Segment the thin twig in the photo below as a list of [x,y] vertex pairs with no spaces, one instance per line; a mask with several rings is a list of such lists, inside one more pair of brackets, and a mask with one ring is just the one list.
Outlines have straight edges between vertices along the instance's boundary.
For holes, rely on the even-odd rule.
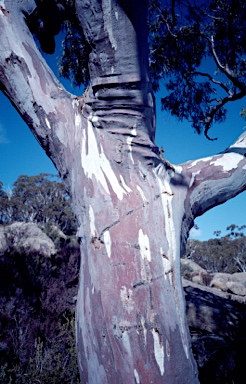
[[219,86],[223,89],[224,89],[226,93],[230,96],[234,96],[233,95],[230,89],[223,83],[219,81],[214,79],[210,74],[201,72],[199,71],[196,71],[192,72],[188,72],[193,75],[198,75],[209,78],[210,81],[215,84]]

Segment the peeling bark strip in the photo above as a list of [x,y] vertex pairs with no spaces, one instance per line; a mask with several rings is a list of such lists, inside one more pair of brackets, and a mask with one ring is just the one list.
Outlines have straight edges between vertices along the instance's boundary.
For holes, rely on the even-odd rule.
[[0,87],[16,108],[56,166],[70,192],[79,226],[78,235],[81,242],[81,266],[77,310],[77,336],[78,360],[81,376],[81,383],[100,384],[166,383],[171,384],[198,384],[196,365],[192,356],[188,328],[186,324],[179,265],[180,255],[184,250],[188,233],[196,216],[242,192],[246,187],[246,132],[224,153],[174,166],[164,160],[154,142],[155,129],[154,104],[148,72],[147,29],[146,22],[147,0],[75,0],[77,14],[91,48],[90,63],[91,84],[83,98],[75,97],[64,90],[41,56],[26,25],[24,16],[33,12],[37,6],[35,1],[0,0]]

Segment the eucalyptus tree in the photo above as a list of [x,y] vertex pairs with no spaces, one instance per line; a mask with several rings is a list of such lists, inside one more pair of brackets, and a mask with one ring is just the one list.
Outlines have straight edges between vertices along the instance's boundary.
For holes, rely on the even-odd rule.
[[[230,85],[215,84],[230,95],[241,91],[241,77],[235,84],[233,63],[226,62],[219,52],[225,33],[206,36],[200,46],[193,32],[201,25],[201,34],[206,32],[206,26],[193,23],[188,1],[170,1],[167,11],[160,2],[154,1],[150,4],[149,27],[147,21],[148,5],[146,0],[48,0],[0,0],[0,75],[1,89],[18,111],[55,165],[71,197],[77,220],[81,251],[80,283],[77,302],[77,348],[81,382],[96,383],[198,383],[196,364],[192,355],[189,333],[185,318],[185,307],[180,275],[180,255],[184,252],[187,237],[196,217],[215,206],[224,202],[246,189],[246,138],[245,133],[223,153],[174,166],[164,159],[155,142],[155,104],[151,84],[156,88],[161,75],[170,75],[169,89],[174,92],[168,102],[172,111],[185,111],[181,101],[189,96],[188,87],[195,89],[192,101],[195,112],[182,112],[179,118],[194,116],[195,120],[204,122],[205,100],[209,103],[208,112],[216,108],[218,96],[210,96],[211,86],[216,80],[207,73],[204,86],[196,76],[203,58],[208,56],[207,49],[200,55],[194,55],[194,64],[182,62],[182,53],[191,39],[196,43],[195,52],[206,43],[219,68],[225,76],[229,75]],[[55,44],[54,36],[62,29],[65,34],[64,53],[60,66],[61,74],[72,77],[73,83],[88,82],[87,90],[79,97],[67,92],[47,65],[36,44],[37,40],[44,52],[53,53]],[[198,7],[194,8],[197,18],[217,21],[221,17],[213,13],[223,9],[223,2],[234,7],[235,1],[206,1],[204,15],[200,16]],[[176,84],[183,93],[174,106],[176,73],[182,84]],[[164,26],[168,52],[161,51]],[[185,7],[182,27],[177,8],[183,11]],[[244,57],[243,45],[238,45],[238,54]],[[184,36],[187,30],[188,40],[181,40],[179,32]],[[183,57],[192,61],[193,55],[186,53]],[[150,50],[151,72],[149,66],[149,44]],[[205,135],[209,131],[204,124]],[[217,112],[223,117],[224,112]],[[187,70],[182,72],[183,65]]]
[[3,224],[10,224],[16,221],[27,222],[32,222],[44,225],[48,224],[57,226],[67,234],[75,233],[76,225],[73,213],[71,207],[70,198],[65,190],[64,186],[60,181],[58,176],[46,174],[40,174],[36,176],[20,175],[14,183],[10,193],[6,192],[0,184],[0,217]]

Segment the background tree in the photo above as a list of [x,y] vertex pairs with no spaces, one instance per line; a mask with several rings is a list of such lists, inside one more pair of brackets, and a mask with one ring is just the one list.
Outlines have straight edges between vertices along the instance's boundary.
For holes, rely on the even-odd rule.
[[246,271],[246,237],[244,233],[245,226],[240,227],[234,224],[232,224],[226,228],[230,232],[222,238],[220,235],[221,231],[215,231],[216,238],[205,241],[201,241],[192,239],[188,241],[185,257],[187,257],[193,260],[203,268],[210,272],[223,272],[227,273],[244,272]]
[[9,194],[1,188],[0,191],[0,217],[3,224],[10,224],[15,221],[28,222],[32,222],[44,225],[55,225],[68,235],[76,232],[76,225],[74,216],[71,207],[70,199],[63,185],[59,180],[57,176],[45,174],[41,174],[36,176],[30,176],[22,175],[14,182],[12,190]]
[[[99,383],[138,383],[142,382],[198,383],[196,366],[192,355],[181,284],[179,258],[184,251],[187,237],[196,217],[242,192],[246,186],[246,134],[241,135],[224,153],[175,166],[165,160],[155,144],[155,109],[149,70],[148,41],[151,37],[147,25],[147,0],[100,0],[50,1],[38,0],[20,1],[6,0],[0,2],[0,76],[1,88],[26,122],[55,165],[71,197],[79,228],[78,233],[82,258],[77,307],[77,338],[79,367],[82,382]],[[88,63],[90,84],[83,96],[74,96],[64,89],[42,58],[30,31],[40,40],[41,49],[52,52],[54,48],[54,37],[67,17],[71,28],[81,27],[89,50]],[[203,106],[205,101],[200,91],[193,93],[194,114],[200,118],[197,103],[201,103],[201,116],[204,122]],[[200,64],[197,59],[197,66],[191,65],[181,78],[184,85],[183,98],[187,95],[187,83],[182,77]],[[45,47],[43,35],[50,36],[53,46]],[[194,89],[205,87],[205,94],[209,94],[210,88],[206,83],[199,86],[199,80]],[[220,70],[226,66],[219,57],[216,64]],[[177,50],[174,43],[173,51],[168,52],[169,57],[176,57]],[[81,52],[87,52],[82,40],[78,40]],[[171,10],[175,15],[178,2],[172,2]],[[215,5],[223,8],[219,1]],[[188,42],[183,42],[184,50]]]

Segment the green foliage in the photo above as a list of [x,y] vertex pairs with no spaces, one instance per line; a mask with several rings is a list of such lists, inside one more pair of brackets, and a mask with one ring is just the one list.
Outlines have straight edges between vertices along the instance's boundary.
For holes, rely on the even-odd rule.
[[53,54],[55,50],[55,40],[54,36],[62,32],[64,39],[62,44],[63,48],[61,57],[58,58],[59,72],[60,76],[71,80],[72,85],[76,86],[87,85],[89,81],[88,61],[90,50],[89,44],[86,42],[83,31],[78,20],[74,0],[39,0],[37,3],[37,9],[30,15],[26,15],[27,24],[30,30],[38,41],[42,51],[49,54]]
[[224,272],[229,273],[242,272],[246,272],[246,237],[244,233],[246,226],[242,226],[240,227],[234,224],[232,224],[226,228],[229,232],[225,237],[219,237],[222,231],[215,231],[216,238],[207,241],[189,240],[187,244],[187,248],[185,257],[192,259],[194,261],[209,272]]
[[45,225],[56,225],[67,234],[75,233],[76,229],[76,222],[71,207],[70,198],[66,191],[64,186],[60,181],[57,176],[45,174],[42,174],[35,176],[20,175],[13,185],[11,192],[6,192],[0,184],[0,221],[4,224],[10,224],[16,221],[28,222],[32,222]]
[[242,118],[246,119],[246,108],[242,108],[241,112],[240,110],[240,116],[241,114]]
[[228,231],[230,231],[228,235],[226,236],[229,236],[231,238],[235,238],[242,237],[244,236],[244,232],[246,228],[246,225],[243,225],[239,227],[238,225],[232,224],[225,229]]
[[90,48],[84,37],[83,33],[80,29],[78,24],[74,20],[70,21],[66,20],[63,25],[63,29],[65,36],[62,45],[63,49],[62,54],[58,61],[59,67],[59,75],[67,79],[70,79],[73,86],[80,86],[82,85],[87,86],[89,82],[89,74],[88,65]]
[[213,122],[223,122],[226,116],[225,106],[228,102],[243,98],[246,94],[246,62],[245,58],[246,48],[245,28],[246,16],[246,5],[244,1],[223,0],[195,1],[186,1],[172,0],[163,2],[159,0],[151,0],[151,13],[149,25],[150,33],[150,54],[151,70],[154,89],[158,89],[160,80],[164,78],[168,95],[162,99],[162,105],[164,109],[168,110],[180,120],[187,119],[191,121],[193,126],[198,133],[204,130],[206,137]]

